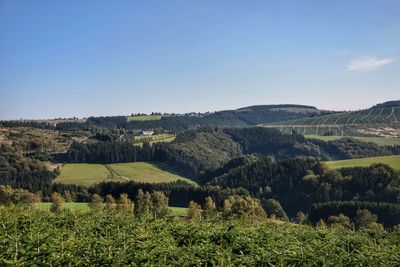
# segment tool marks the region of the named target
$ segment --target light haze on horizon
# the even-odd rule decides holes
[[[386,101],[400,99],[400,0],[310,1],[261,1],[210,0],[198,1],[177,0],[121,1],[87,0],[83,1],[20,0],[0,0],[0,119],[32,119],[66,117],[83,117],[103,115],[127,115],[131,113],[170,112],[200,112],[233,109],[250,105],[275,104],[303,104],[331,110],[356,110]]]

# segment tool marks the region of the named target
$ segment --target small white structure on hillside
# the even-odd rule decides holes
[[[152,136],[154,133],[154,131],[141,131],[141,135],[146,136]]]

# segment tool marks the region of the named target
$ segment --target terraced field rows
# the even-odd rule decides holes
[[[325,126],[346,125],[352,125],[379,124],[383,124],[400,123],[400,108],[396,107],[397,108],[391,107],[393,108],[370,109],[351,112],[345,112],[315,117],[276,123],[275,125],[293,125],[297,126],[306,125],[321,125]]]
[[[304,135],[324,135],[347,136],[400,136],[400,107],[392,107],[390,108],[384,108],[363,110],[351,112],[345,112],[303,119],[280,122],[274,124],[262,125],[265,127],[269,127],[276,128],[285,133],[290,133],[294,131]]]

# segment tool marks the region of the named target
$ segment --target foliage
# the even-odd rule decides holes
[[[37,202],[41,200],[40,199],[39,196],[28,191],[23,189],[14,189],[7,185],[6,186],[2,185],[0,185],[0,203],[3,204],[32,204]]]
[[[217,208],[215,203],[211,196],[207,196],[209,197],[206,197],[204,202],[202,216],[203,214],[203,217],[207,219],[207,218],[211,218],[215,216],[217,211]]]
[[[224,217],[230,218],[228,217],[251,218],[261,218],[266,217],[266,214],[260,203],[259,199],[255,199],[248,196],[240,196],[234,195],[228,197],[224,202],[223,211]]]
[[[14,188],[21,188],[26,189],[32,192],[37,192],[41,190],[45,190],[51,187],[51,183],[57,173],[48,170],[47,166],[42,162],[35,159],[24,157],[23,153],[20,148],[4,144],[0,144],[0,184],[9,185]]]
[[[273,199],[267,199],[263,204],[264,209],[269,216],[273,215],[280,220],[288,221],[289,220],[287,215],[286,213],[279,202],[277,200]]]
[[[337,216],[333,215],[329,216],[327,220],[327,224],[332,227],[343,227],[349,229],[353,229],[354,227],[354,225],[351,219],[343,214],[341,213]]]
[[[387,227],[392,227],[396,225],[400,224],[400,205],[396,204],[381,202],[373,202],[351,201],[334,201],[330,202],[317,203],[313,204],[310,213],[309,218],[312,223],[316,223],[321,219],[327,219],[329,216],[341,214],[348,216],[349,218],[353,220],[358,228],[363,227],[377,221],[383,224]],[[363,219],[356,219],[365,215],[365,212],[358,214],[360,210],[367,210],[377,215],[371,217],[372,221],[361,218]],[[363,223],[364,220],[368,223]],[[366,218],[369,216],[364,216]]]
[[[95,213],[75,214],[63,212],[57,214],[41,211],[31,211],[15,207],[11,208],[0,207],[0,215],[2,219],[2,227],[0,231],[0,265],[11,266],[97,266],[101,265],[116,266],[143,266],[147,265],[160,266],[266,266],[396,266],[400,260],[400,233],[398,229],[388,232],[376,232],[372,230],[353,231],[345,229],[331,228],[326,229],[287,224],[279,225],[247,220],[211,221],[198,222],[177,220],[136,220],[130,215],[118,213]]]
[[[134,210],[134,204],[129,198],[127,194],[123,193],[124,194],[121,194],[117,201],[117,205],[116,207],[117,211],[128,214],[133,214]]]
[[[187,219],[190,220],[200,220],[202,219],[202,215],[201,206],[195,202],[194,201],[190,201],[188,206],[187,215]]]
[[[64,204],[65,200],[64,199],[59,193],[55,192],[51,195],[52,206],[51,204],[50,211],[57,213],[61,212],[64,208]]]
[[[366,228],[370,227],[376,223],[378,218],[377,215],[371,213],[369,210],[365,209],[360,209],[362,210],[357,210],[356,215],[354,219],[355,225],[358,229],[362,228]]]

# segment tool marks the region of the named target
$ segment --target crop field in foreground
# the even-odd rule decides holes
[[[65,204],[64,202],[64,208],[70,210],[74,212],[78,211],[81,212],[88,212],[91,210],[89,206],[89,203],[66,202]],[[187,208],[181,207],[169,207],[171,211],[172,215],[177,216],[186,215],[187,213]],[[44,210],[49,211],[52,204],[53,203],[47,202],[43,202],[39,203],[36,203],[35,206],[36,207],[40,210]]]
[[[131,121],[144,121],[159,120],[161,119],[161,115],[141,115],[139,116],[128,116],[127,118],[128,122]]]
[[[400,261],[400,230],[386,231],[370,230],[354,231],[341,228],[322,228],[284,223],[279,225],[265,221],[238,220],[218,221],[203,221],[199,222],[174,219],[170,220],[138,220],[127,214],[113,213],[77,213],[73,216],[67,212],[55,213],[14,208],[0,207],[0,215],[2,219],[2,227],[0,233],[0,265],[5,266],[175,266],[397,266]]]
[[[61,170],[61,174],[53,181],[56,183],[73,184],[78,185],[89,186],[101,182],[120,182],[133,181],[145,183],[152,183],[171,182],[179,180],[184,180],[188,182],[194,183],[194,182],[176,173],[164,164],[156,162],[135,162],[131,163],[119,163],[103,165],[101,164],[89,164],[83,163],[65,164]]]
[[[388,165],[395,169],[400,170],[400,155],[394,155],[396,156],[391,156],[373,157],[357,159],[342,160],[334,161],[329,161],[325,162],[327,163],[329,167],[337,169],[347,167],[367,167],[375,163],[383,163]]]
[[[348,136],[365,142],[371,142],[381,146],[385,146],[400,145],[400,138],[398,137],[368,137]],[[305,135],[306,138],[310,138],[319,139],[325,141],[329,141],[339,139],[344,137],[340,136],[331,136],[311,135]]]

